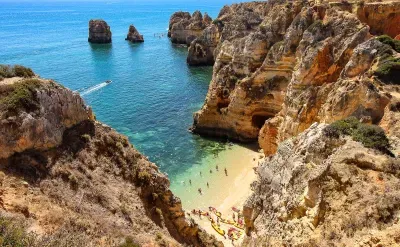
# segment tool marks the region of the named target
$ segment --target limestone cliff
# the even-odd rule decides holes
[[[26,226],[26,230],[34,232],[38,237],[29,237],[30,244],[17,246],[118,246],[125,242],[141,246],[179,246],[183,244],[198,246],[221,246],[214,238],[210,237],[194,223],[187,220],[180,201],[169,189],[169,180],[155,165],[133,148],[126,137],[122,136],[109,127],[95,121],[93,114],[78,95],[52,81],[37,77],[29,78],[14,77],[0,81],[0,148],[1,152],[0,163],[0,241],[6,243],[13,238],[21,239],[22,235],[14,236],[15,227]],[[19,219],[23,222],[13,226],[5,222]]]
[[[130,25],[126,40],[127,40],[134,43],[140,43],[144,42],[143,34],[142,36],[138,31],[134,26],[135,25]]]
[[[395,98],[383,86],[398,84],[397,76],[399,51],[376,39],[374,34],[387,34],[393,37],[398,30],[398,18],[400,14],[400,2],[359,2],[350,3],[344,2],[320,3],[312,1],[275,1],[247,3],[224,7],[214,24],[219,26],[219,40],[214,52],[215,61],[212,81],[203,108],[194,115],[193,132],[206,135],[221,136],[242,141],[251,141],[258,140],[267,155],[275,154],[278,143],[305,130],[314,122],[330,122],[353,115],[376,124],[382,119],[385,107]],[[192,44],[200,47],[195,40]],[[194,50],[207,50],[190,47]]]
[[[219,49],[224,40],[232,40],[236,38],[240,38],[245,36],[255,29],[261,21],[263,16],[265,15],[267,6],[263,3],[259,2],[248,2],[250,3],[236,4],[229,6],[225,6],[220,12],[217,19],[215,19],[211,25],[204,29],[203,33],[190,44],[187,60],[189,65],[213,65],[216,58],[219,52]]]
[[[187,12],[177,12],[172,15],[170,19],[168,33],[168,37],[170,37],[172,43],[189,45],[194,39],[200,36],[205,28],[211,24],[212,20],[206,12],[203,16],[198,10],[191,15]]]
[[[399,218],[400,214],[399,188],[400,184],[400,160],[392,157],[374,149],[368,148],[348,137],[333,137],[327,129],[326,125],[316,123],[296,138],[292,138],[280,144],[276,154],[267,160],[257,168],[258,180],[252,185],[254,192],[247,201],[244,212],[249,235],[242,246],[260,246],[264,243],[268,246],[398,246],[400,242],[399,236],[400,232]]]
[[[103,44],[106,43],[111,43],[112,41],[112,34],[109,25],[103,20],[90,20],[89,23],[89,35],[88,42],[93,43]]]

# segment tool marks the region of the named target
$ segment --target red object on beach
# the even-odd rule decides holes
[[[241,211],[235,207],[232,207],[232,210],[238,213]]]

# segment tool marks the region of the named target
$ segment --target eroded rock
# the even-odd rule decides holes
[[[103,20],[90,20],[89,23],[89,35],[88,42],[93,43],[103,44],[112,42],[112,34],[110,28],[107,23]]]
[[[279,143],[302,132],[315,122],[324,122],[328,123],[353,115],[375,124],[379,123],[385,108],[392,99],[382,85],[396,84],[398,53],[389,47],[375,40],[373,34],[393,33],[384,27],[391,26],[392,30],[400,13],[396,3],[384,2],[380,8],[378,3],[366,3],[363,8],[364,13],[376,9],[388,9],[387,15],[384,11],[362,17],[359,3],[332,2],[319,4],[311,1],[297,1],[289,2],[276,0],[267,2],[245,3],[224,7],[215,21],[208,29],[215,27],[219,35],[218,45],[205,45],[213,39],[203,39],[205,34],[194,41],[189,49],[188,62],[199,63],[211,61],[210,53],[214,54],[215,61],[212,81],[203,108],[194,114],[193,132],[204,135],[220,136],[243,141],[253,141],[258,139],[260,146],[268,156],[274,154]],[[381,23],[391,23],[386,26]]]
[[[211,24],[212,20],[206,13],[203,18],[203,16],[200,11],[195,11],[192,16],[187,12],[177,12],[172,15],[170,19],[169,26],[168,35],[171,39],[171,43],[190,45],[191,42],[202,34],[202,32],[205,28]]]
[[[135,25],[130,25],[128,34],[126,40],[127,40],[134,43],[140,43],[144,42],[143,34],[142,36],[138,31],[134,26]]]
[[[65,130],[83,121],[94,118],[91,109],[86,106],[82,98],[77,94],[51,81],[38,78],[30,79],[18,78],[4,79],[0,84],[0,93],[3,99],[0,103],[0,158],[7,158],[16,153],[22,152],[31,149],[44,150],[58,146],[62,143],[63,135]],[[20,98],[20,92],[28,92],[25,98]]]
[[[400,185],[400,161],[392,157],[375,150],[366,148],[360,143],[354,141],[349,138],[332,138],[324,133],[325,124],[314,124],[298,136],[281,143],[275,155],[269,158],[257,168],[258,179],[253,185],[253,193],[246,203],[244,210],[248,235],[243,246],[257,246],[262,243],[271,246],[342,246],[365,246],[374,243],[379,243],[385,246],[396,246],[399,242],[400,227],[398,220],[400,205],[398,200],[400,196],[398,189]]]

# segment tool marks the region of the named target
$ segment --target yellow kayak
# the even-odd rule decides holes
[[[216,209],[217,208],[211,207],[209,207],[209,210],[213,212],[217,217],[221,218],[222,215],[220,211],[219,213]]]
[[[239,224],[235,222],[235,224],[232,224],[237,228],[238,228],[242,230],[244,230],[244,226]]]
[[[236,222],[232,220],[228,220],[221,218],[221,222],[227,224],[233,225],[237,223]]]
[[[215,231],[216,230],[220,235],[224,236],[225,234],[225,230],[221,229],[217,224],[213,223],[211,223],[211,224]]]
[[[230,236],[230,239],[234,240],[238,240],[239,238],[237,234],[236,233],[232,233]]]

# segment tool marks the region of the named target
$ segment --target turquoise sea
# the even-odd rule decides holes
[[[226,143],[207,139],[189,133],[188,129],[192,123],[192,114],[202,106],[207,92],[212,73],[212,67],[191,68],[186,65],[187,48],[172,45],[167,37],[154,36],[155,33],[167,33],[168,22],[171,14],[179,10],[208,12],[214,19],[222,7],[231,1],[188,1],[174,2],[165,1],[153,2],[142,1],[128,2],[52,2],[0,3],[0,64],[19,64],[30,67],[44,78],[52,78],[71,89],[81,92],[87,103],[93,108],[98,120],[102,121],[129,137],[134,146],[169,175],[173,187],[178,187],[182,181],[177,178],[195,166],[203,166],[205,161],[210,162],[221,151],[227,148]],[[88,21],[93,18],[101,18],[107,21],[113,33],[113,43],[109,45],[92,45],[87,42],[88,30]],[[131,44],[124,40],[130,24],[134,24],[144,36],[145,40],[144,44]],[[113,80],[113,83],[106,86],[100,84],[106,80]]]

